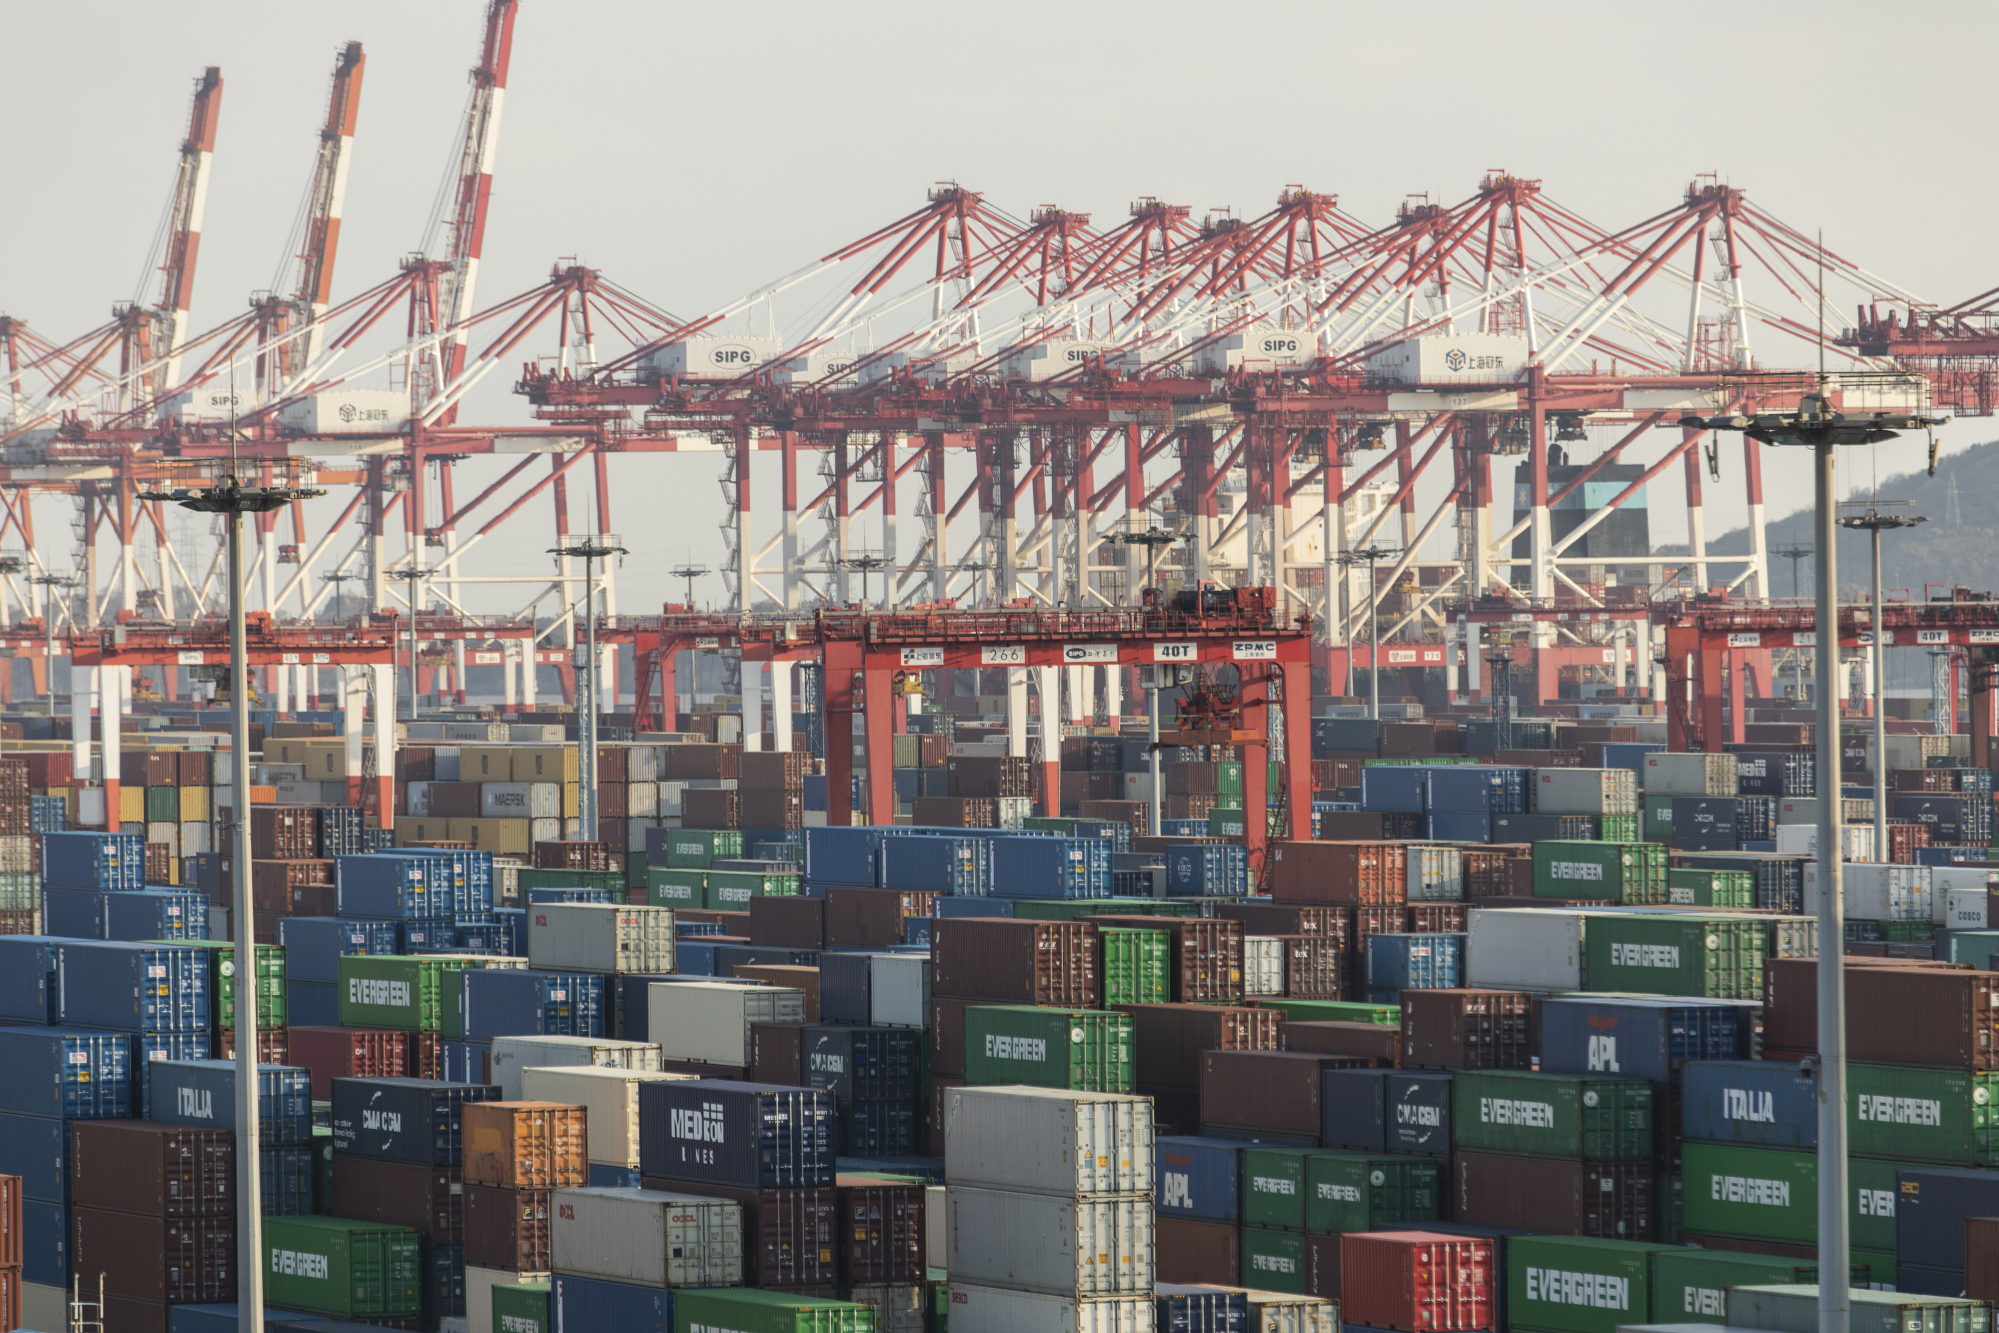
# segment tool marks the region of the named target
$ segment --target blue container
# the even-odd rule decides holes
[[[1161,818],[1161,835],[1167,837],[1184,837],[1207,836],[1210,821],[1205,818]]]
[[[440,1047],[441,1079],[445,1082],[468,1085],[485,1083],[490,1075],[490,1043],[474,1043],[459,1041],[442,1041]]]
[[[67,1288],[69,1280],[68,1234],[69,1226],[66,1208],[62,1203],[24,1198],[22,1208],[22,1279],[28,1282]]]
[[[1661,743],[1621,742],[1605,742],[1602,748],[1602,766],[1606,768],[1622,768],[1642,775],[1645,755],[1663,751],[1667,748]]]
[[[496,923],[454,926],[454,948],[504,956],[513,956],[513,931],[512,926]]]
[[[891,1156],[913,1153],[917,1147],[917,1116],[914,1106],[908,1101],[857,1101],[840,1105],[838,1109],[839,1145],[842,1155]]]
[[[216,1054],[213,1034],[206,1030],[198,1032],[142,1033],[133,1035],[133,1103],[136,1108],[145,1104],[147,1070],[153,1062],[165,1060],[208,1060]]]
[[[1012,917],[1014,913],[1013,903],[1009,900],[994,898],[946,898],[938,899],[932,906],[934,917],[945,918],[992,917]]]
[[[893,830],[876,826],[825,826],[804,829],[803,875],[817,884],[868,887],[881,885],[882,840]]]
[[[1689,1060],[1734,1061],[1743,1056],[1743,1007],[1731,1003],[1681,999],[1652,1001],[1555,996],[1541,1002],[1540,1070],[1547,1073],[1609,1074],[1661,1083],[1678,1082],[1680,1067]]]
[[[345,918],[374,918],[400,921],[421,920],[449,920],[453,917],[455,890],[453,863],[447,858],[397,852],[341,856],[335,861],[336,914]]]
[[[108,942],[69,942],[57,947],[57,1011],[63,1024],[131,1031],[164,1032],[205,1031],[210,1025],[208,957],[205,951],[169,945],[161,946]]]
[[[0,1027],[0,1110],[70,1118],[129,1118],[133,1117],[131,1043],[128,1034],[35,1026]]]
[[[1201,844],[1168,847],[1163,855],[1167,893],[1172,896],[1213,897],[1239,897],[1248,895],[1247,853],[1244,846],[1232,844]]]
[[[1671,798],[1672,844],[1675,848],[1714,850],[1731,850],[1737,842],[1737,799],[1706,796],[1675,796]]]
[[[1965,1267],[1965,1219],[1999,1215],[1999,1172],[1964,1168],[1914,1167],[1896,1172],[1898,1185],[1895,1201],[1896,1253],[1904,1266],[1898,1267],[1898,1287],[1937,1294],[1934,1283],[1920,1274],[1912,1275],[1912,1286],[1904,1287],[1899,1275],[1910,1272],[1906,1260],[1921,1257],[1920,1269],[1962,1275]],[[1953,1295],[1962,1293],[1961,1281],[1948,1292]]]
[[[263,1212],[267,1215],[305,1215],[314,1212],[314,1183],[315,1149],[309,1145],[286,1145],[266,1148],[260,1152],[261,1167],[260,1182]]]
[[[1441,765],[1421,768],[1424,778],[1423,808],[1427,811],[1490,814],[1520,813],[1526,809],[1527,770],[1514,766],[1470,765]]]
[[[61,941],[51,936],[0,936],[0,1021],[46,1025],[54,1020],[53,999],[57,992],[55,973],[55,952]]]
[[[236,1333],[240,1326],[238,1305],[229,1304],[180,1305],[168,1308],[168,1333]],[[271,1333],[286,1333],[295,1323],[313,1318],[307,1314],[266,1306],[264,1312],[267,1330]]]
[[[422,1305],[426,1314],[425,1325],[436,1328],[438,1319],[464,1316],[465,1310],[465,1276],[464,1247],[425,1244],[421,1253],[421,1273]]]
[[[1383,811],[1422,812],[1428,775],[1425,769],[1415,766],[1368,764],[1361,769],[1361,805],[1364,810]]]
[[[1595,840],[1597,831],[1594,817],[1527,813],[1494,815],[1491,819],[1489,840],[1495,843],[1527,843],[1550,840]]]
[[[527,933],[525,910],[521,908],[495,908],[493,915],[493,924],[500,932],[500,951],[503,956],[526,956]]]
[[[831,1186],[835,1170],[836,1106],[831,1095],[821,1091],[717,1080],[643,1082],[639,1087],[640,1168],[644,1175],[687,1181],[690,1193],[699,1193],[700,1182],[761,1189]]]
[[[62,1203],[68,1197],[70,1135],[67,1121],[57,1117],[0,1112],[0,1174],[20,1176],[24,1197]]]
[[[498,1100],[500,1089],[491,1085],[462,1085],[410,1078],[375,1077],[332,1079],[331,1117],[334,1149],[393,1161],[457,1167],[462,1161],[461,1110],[463,1103]]]
[[[528,892],[529,905],[556,904],[611,904],[613,900],[609,889],[600,887],[568,886],[553,887],[531,887]]]
[[[67,830],[66,800],[62,796],[37,796],[30,797],[31,815],[31,833],[38,835],[42,834],[63,832]]]
[[[821,953],[819,959],[820,987],[819,1012],[822,1022],[844,1024],[868,1024],[872,1019],[871,998],[872,963],[876,952],[827,950]]]
[[[1339,752],[1362,752],[1379,755],[1381,724],[1376,718],[1314,718],[1310,727],[1313,757],[1324,758]]]
[[[931,946],[934,917],[928,916],[905,917],[903,944],[927,949]]]
[[[286,982],[287,1020],[291,1026],[339,1026],[339,989],[337,981],[305,981],[287,976]]]
[[[1110,893],[1107,841],[1017,834],[992,838],[989,843],[991,893],[998,897],[1070,900],[1108,898]],[[1094,864],[1099,848],[1103,859],[1100,874]]]
[[[842,1024],[830,1021],[805,1027],[801,1038],[805,1085],[831,1092],[839,1102],[862,1101],[914,1103],[919,1089],[919,1034],[913,1029]],[[867,1155],[893,1155],[870,1149]]]
[[[1392,1003],[1403,989],[1454,989],[1461,984],[1464,935],[1435,933],[1397,934],[1372,934],[1366,937],[1365,970],[1366,986],[1372,1003]]]
[[[1492,840],[1492,816],[1481,812],[1435,811],[1422,816],[1421,829],[1423,838],[1433,841],[1460,842],[1488,842]]]
[[[396,952],[397,936],[395,923],[390,921],[323,917],[278,917],[277,942],[286,950],[285,965],[287,981],[338,982],[338,958],[348,955],[391,954]]]
[[[611,1016],[614,1036],[628,1040],[647,1041],[649,1004],[648,987],[657,982],[670,982],[678,979],[676,974],[622,974],[608,979],[614,1012]],[[676,964],[680,962],[689,945],[685,941],[676,943]]]
[[[461,849],[399,848],[399,854],[430,858],[442,864],[432,869],[433,880],[441,884],[448,898],[447,914],[461,924],[490,921],[495,907],[495,883],[493,853]]]
[[[1817,1131],[1815,1081],[1801,1065],[1779,1061],[1739,1060],[1718,1062],[1696,1061],[1685,1064],[1682,1074],[1682,1123],[1685,1140],[1792,1149],[1815,1149]]]
[[[105,912],[106,891],[92,888],[54,886],[43,888],[43,927],[51,935],[69,939],[106,939]]]
[[[46,833],[43,837],[42,881],[45,886],[108,889],[138,889],[144,887],[144,842],[140,834],[81,832]]]
[[[740,966],[818,966],[821,952],[814,950],[800,950],[777,947],[725,943],[713,945],[715,975],[722,978],[732,977],[734,968]]]
[[[234,1130],[236,1121],[236,1063],[232,1060],[164,1060],[152,1062],[147,1071],[146,1120]],[[259,1141],[267,1147],[307,1145],[312,1141],[311,1072],[303,1067],[262,1065],[258,1066]]]
[[[1243,1144],[1234,1141],[1194,1136],[1165,1136],[1155,1139],[1155,1208],[1159,1214],[1236,1223],[1240,1215],[1240,1166]]]
[[[104,938],[124,941],[206,939],[207,903],[200,894],[179,889],[150,887],[140,891],[121,891],[106,894],[104,906]]]
[[[899,833],[884,839],[881,849],[881,876],[884,887],[902,891],[928,891],[958,895],[980,895],[988,892],[987,845],[984,839],[955,837],[939,833]]]
[[[1775,797],[1808,797],[1815,793],[1815,756],[1808,752],[1737,752],[1738,791],[1742,794]]]
[[[602,974],[532,970],[477,969],[458,974],[462,989],[463,1040],[489,1043],[494,1037],[520,1035],[570,1035],[600,1037],[606,1035],[605,978]]]
[[[1448,1158],[1450,1151],[1451,1075],[1447,1073],[1369,1069],[1329,1069],[1323,1072],[1321,1146],[1334,1149]]]
[[[1186,1287],[1162,1284],[1165,1289],[1155,1295],[1155,1326],[1158,1333],[1253,1333],[1247,1291],[1221,1288]]]
[[[349,806],[321,806],[316,811],[319,856],[324,858],[364,852],[364,817],[361,808]]]
[[[620,1333],[673,1333],[672,1290],[557,1273],[551,1278],[555,1327],[560,1330],[616,1330]]]
[[[696,939],[676,942],[674,962],[678,973],[684,976],[712,977],[717,975],[716,953],[722,946]]]
[[[457,947],[457,927],[451,920],[435,920],[390,922],[397,930],[398,946],[395,952],[401,954],[417,954],[449,951]]]
[[[596,1163],[587,1163],[586,1185],[591,1188],[641,1188],[642,1176],[639,1168]]]

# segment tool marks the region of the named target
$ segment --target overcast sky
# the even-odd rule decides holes
[[[1333,193],[1361,221],[1381,224],[1410,191],[1455,202],[1494,166],[1544,180],[1550,197],[1613,229],[1671,206],[1696,172],[1717,171],[1779,217],[1942,305],[1999,284],[1988,241],[1999,192],[1981,131],[1999,121],[1999,88],[1990,76],[1999,12],[1991,3],[1459,3],[1405,5],[1118,3],[659,4],[617,0],[522,0],[479,296],[488,301],[535,285],[557,257],[574,255],[675,313],[711,309],[917,206],[934,180],[955,178],[1017,214],[1054,202],[1114,225],[1140,194],[1254,216],[1290,181]],[[111,302],[156,289],[141,267],[170,185],[192,80],[206,64],[222,66],[225,88],[192,323],[201,329],[239,312],[249,291],[289,282],[284,245],[304,187],[336,49],[359,38],[369,55],[335,291],[351,296],[418,248],[458,122],[484,10],[479,0],[350,0],[312,5],[256,0],[10,2],[0,12],[13,131],[8,205],[0,215],[0,308],[60,340],[102,321]],[[695,497],[664,533],[660,509],[623,503],[618,519],[640,553],[626,573],[628,610],[658,600],[669,554],[714,558],[714,456],[634,463],[620,473],[648,489]],[[479,420],[526,421],[517,399],[483,393]],[[540,542],[521,542],[497,567],[541,568]],[[1712,532],[1740,512],[1713,494]],[[1987,437],[1967,423],[1955,442]]]

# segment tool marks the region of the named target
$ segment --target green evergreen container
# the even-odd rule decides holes
[[[1400,1005],[1381,1005],[1358,1002],[1293,999],[1282,997],[1258,997],[1254,1007],[1273,1009],[1283,1014],[1286,1020],[1295,1022],[1318,1021],[1362,1022],[1386,1026],[1400,1026]]]
[[[1413,1229],[1441,1217],[1440,1168],[1437,1159],[1378,1154],[1318,1151],[1308,1154],[1304,1164],[1304,1229],[1314,1234],[1334,1234],[1410,1224]]]
[[[1673,833],[1672,796],[1648,795],[1642,798],[1642,833],[1645,840],[1669,841]]]
[[[876,1310],[858,1303],[746,1288],[676,1290],[673,1294],[674,1333],[876,1333]]]
[[[1687,1232],[1806,1244],[1816,1242],[1817,1165],[1814,1153],[1691,1142],[1682,1145],[1682,1228]],[[1892,1246],[1893,1213],[1886,1219]]]
[[[1246,820],[1245,813],[1239,804],[1219,807],[1209,811],[1207,832],[1209,837],[1240,838],[1246,837]]]
[[[1948,962],[1967,963],[1977,970],[1993,970],[1994,960],[1999,958],[1999,930],[1948,931],[1949,955]]]
[[[1667,849],[1657,843],[1606,839],[1598,841],[1548,840],[1534,843],[1532,854],[1534,894],[1539,897],[1602,900],[1628,905],[1651,905],[1667,903]]]
[[[462,1031],[457,973],[484,965],[482,959],[472,956],[440,955],[343,955],[339,961],[338,1018],[342,1026],[385,1028],[407,1031],[438,1031],[450,1036],[454,1029]]]
[[[217,1030],[234,1029],[236,1022],[235,1004],[239,981],[233,943],[213,940],[153,941],[151,942],[201,948],[209,957],[210,1012]],[[256,975],[253,982],[257,999],[257,1022],[260,1029],[287,1027],[285,989],[285,961],[283,947],[276,945],[256,945]]]
[[[707,869],[716,859],[740,859],[744,853],[741,830],[713,829],[681,829],[673,831],[667,842],[664,864],[668,867],[686,869]]]
[[[1683,868],[1673,867],[1668,870],[1669,901],[1674,905],[1744,909],[1756,908],[1754,877],[1749,871]]]
[[[651,866],[646,869],[647,902],[651,905],[687,909],[706,907],[708,870]]]
[[[1999,1097],[1999,1072],[1877,1064],[1850,1064],[1847,1075],[1849,1152],[1898,1159],[1902,1161],[1977,1166],[1999,1165],[1999,1146],[1994,1140],[1995,1097]]]
[[[1240,808],[1242,798],[1245,794],[1244,784],[1245,780],[1244,767],[1242,761],[1227,761],[1217,764],[1217,792],[1221,798],[1235,798],[1235,807]],[[1274,782],[1269,789],[1276,790]]]
[[[1751,1253],[1677,1247],[1659,1250],[1651,1256],[1649,1322],[1725,1324],[1725,1298],[1727,1287],[1745,1285],[1809,1283],[1816,1282],[1816,1264],[1794,1263],[1778,1257]]]
[[[1171,997],[1170,945],[1166,931],[1127,927],[1099,927],[1099,941],[1101,952],[1099,973],[1103,986],[1103,1002],[1108,1007],[1132,1004],[1167,1003]]]
[[[1589,914],[1585,927],[1585,989],[1671,996],[1761,1000],[1767,932],[1765,920],[1754,917],[1705,917],[1682,914]]]
[[[1247,1225],[1241,1228],[1240,1280],[1244,1285],[1255,1289],[1304,1295],[1308,1279],[1304,1235],[1302,1231]]]
[[[1513,1329],[1530,1328],[1568,1333],[1614,1333],[1618,1326],[1646,1321],[1650,1307],[1649,1258],[1664,1247],[1648,1243],[1595,1238],[1517,1235],[1509,1237],[1506,1245],[1508,1326]]]
[[[1462,1150],[1601,1161],[1649,1159],[1653,1152],[1653,1087],[1643,1080],[1514,1071],[1465,1070],[1453,1077],[1452,1147]]]
[[[1080,1091],[1128,1093],[1133,1089],[1133,1049],[1131,1020],[1128,1014],[1097,1010],[1075,1010],[1030,1006],[976,1006],[965,1009],[964,1048],[965,1081],[971,1085],[1023,1084]]]
[[[1305,1228],[1306,1160],[1313,1150],[1272,1146],[1248,1146],[1241,1154],[1241,1177],[1240,1190],[1242,1221],[1247,1224],[1297,1230]]]
[[[496,1285],[492,1290],[493,1329],[476,1333],[554,1333],[552,1284],[548,1281]]]
[[[747,911],[752,898],[771,896],[798,896],[801,891],[801,875],[793,872],[726,871],[710,869],[706,874],[705,907],[714,910]]]
[[[145,788],[144,806],[147,823],[179,823],[179,788],[170,786]]]
[[[415,1316],[420,1313],[419,1270],[420,1243],[417,1231],[391,1225],[322,1217],[264,1215],[262,1226],[265,1293],[270,1304],[346,1318]]]
[[[626,881],[623,872],[606,870],[524,868],[517,871],[517,885],[522,907],[529,903],[531,890],[553,888],[588,888],[601,889],[610,893],[614,901],[623,901],[622,894]]]
[[[1641,818],[1637,815],[1601,815],[1599,819],[1598,840],[1608,842],[1635,843],[1640,841]]]

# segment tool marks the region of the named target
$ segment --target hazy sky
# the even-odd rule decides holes
[[[1332,192],[1363,222],[1384,223],[1409,191],[1455,202],[1491,167],[1544,179],[1550,197],[1610,228],[1670,207],[1695,173],[1716,170],[1778,216],[1929,299],[1948,304],[1999,283],[1987,244],[1999,190],[1980,131],[1999,121],[1999,91],[1990,76],[1999,8],[1979,3],[1458,3],[1403,5],[1117,3],[676,5],[615,0],[522,0],[480,294],[487,301],[533,286],[569,254],[683,315],[721,304],[917,206],[934,180],[954,177],[1020,216],[1041,202],[1089,211],[1113,226],[1137,195],[1260,214],[1288,181]],[[350,296],[419,246],[463,104],[484,6],[477,0],[359,0],[311,5],[265,0],[5,2],[0,23],[15,128],[7,206],[0,216],[0,308],[60,340],[102,321],[112,300],[131,298],[169,186],[193,77],[220,64],[226,83],[192,322],[205,328],[240,311],[249,291],[289,281],[283,245],[298,207],[337,47],[362,40],[369,56],[336,288]],[[694,497],[671,512],[623,500],[618,520],[639,553],[625,575],[632,610],[666,590],[651,571],[688,546],[714,557],[713,455],[628,466],[636,492]],[[479,420],[526,421],[518,401],[496,390],[477,400]],[[493,562],[541,569],[538,541]],[[1732,508],[1717,500],[1709,529],[1728,525]],[[1987,437],[1967,423],[1955,442]]]

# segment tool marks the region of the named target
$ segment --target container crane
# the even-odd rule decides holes
[[[347,42],[335,62],[325,123],[321,131],[305,214],[303,243],[297,258],[296,283],[289,299],[272,299],[267,335],[277,341],[275,371],[266,370],[265,392],[268,397],[292,383],[300,371],[316,362],[325,340],[320,321],[328,309],[366,58],[360,41]]]
[[[125,322],[128,340],[123,350],[121,370],[128,374],[147,364],[153,367],[145,379],[149,400],[157,405],[178,381],[181,341],[186,333],[221,100],[222,80],[219,68],[210,66],[196,83],[187,135],[180,149],[180,164],[169,213],[159,301],[151,310],[129,312]]]

